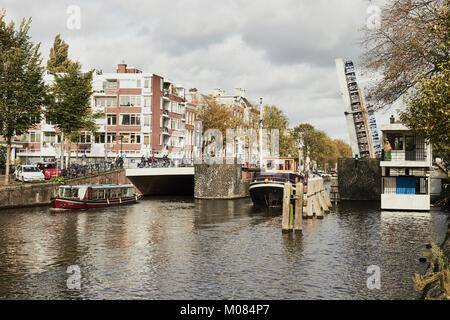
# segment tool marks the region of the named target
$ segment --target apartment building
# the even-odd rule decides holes
[[[250,102],[246,96],[246,90],[241,88],[234,88],[234,94],[226,94],[224,90],[218,88],[214,90],[212,97],[220,104],[227,106],[232,112],[234,117],[240,120],[242,124],[241,129],[258,129],[259,121],[259,110]],[[242,159],[243,162],[255,165],[259,158],[255,152],[249,144],[251,142],[248,136],[246,137],[240,137],[238,132],[236,139],[234,139],[232,155]],[[231,150],[227,150],[228,154]],[[255,149],[257,146],[253,146]],[[229,154],[225,155],[229,157]]]
[[[136,68],[130,68],[124,63],[118,65],[116,73],[104,73],[98,70],[93,76],[93,94],[91,98],[91,104],[93,112],[104,112],[104,117],[96,120],[99,128],[96,133],[82,131],[78,140],[71,145],[71,159],[85,158],[92,162],[103,159],[114,159],[120,154],[126,159],[126,163],[137,164],[142,156],[148,157],[153,155],[157,158],[161,158],[166,155],[175,162],[188,161],[187,157],[192,157],[192,148],[186,148],[190,151],[186,154],[185,147],[187,141],[191,143],[193,132],[192,125],[197,116],[197,100],[193,99],[191,94],[186,94],[184,87],[178,86],[172,81],[155,74],[143,72]],[[61,150],[61,143],[57,128],[43,118],[42,121],[25,135],[20,137],[23,144],[22,148],[18,150],[17,156],[31,163],[59,159]],[[51,83],[55,77],[51,74],[46,72],[45,79],[47,83]]]

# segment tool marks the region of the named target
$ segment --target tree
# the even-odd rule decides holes
[[[92,71],[85,73],[81,73],[81,67],[79,63],[71,63],[65,73],[59,74],[55,74],[55,81],[51,88],[52,94],[52,101],[45,111],[45,115],[48,120],[56,125],[59,130],[66,135],[65,139],[62,143],[68,143],[68,165],[70,165],[71,142],[71,134],[91,126],[95,126],[95,119],[98,115],[93,113],[90,107],[90,98],[92,94]]]
[[[423,135],[432,144],[434,155],[450,161],[450,140],[449,136],[450,120],[450,95],[449,91],[450,81],[450,61],[448,54],[450,47],[450,34],[449,30],[450,20],[450,11],[448,6],[441,9],[438,15],[439,20],[428,28],[439,38],[444,38],[447,40],[441,43],[439,47],[447,52],[447,60],[439,63],[435,67],[436,72],[430,75],[421,75],[416,86],[405,99],[406,105],[406,109],[400,112],[400,119],[417,134]]]
[[[423,135],[434,146],[434,154],[449,160],[449,141],[448,137],[449,119],[448,89],[449,85],[449,69],[450,59],[449,55],[450,37],[449,29],[450,13],[448,1],[444,0],[397,0],[387,4],[381,15],[382,27],[372,30],[365,29],[365,37],[363,42],[367,49],[363,57],[366,66],[369,70],[381,72],[382,76],[370,89],[369,93],[380,108],[392,103],[403,96],[406,104],[406,109],[399,112],[401,120],[417,134]]]
[[[27,20],[23,19],[17,31],[13,22],[6,24],[5,20],[6,10],[0,11],[0,133],[6,141],[7,151],[5,184],[9,184],[9,172],[11,153],[11,145],[12,137],[23,134],[40,121],[42,106],[47,102],[46,86],[43,79],[43,74],[44,70],[41,66],[42,60],[39,51],[40,44],[35,45],[31,42],[28,34],[31,22],[31,17]]]
[[[242,125],[242,121],[234,116],[231,109],[226,106],[226,105],[218,103],[211,95],[202,95],[202,101],[200,105],[200,111],[198,116],[200,121],[202,122],[203,132],[209,129],[219,129],[225,138],[226,129],[235,129]]]
[[[279,153],[281,157],[289,157],[287,156],[296,157],[298,154],[298,148],[295,139],[292,135],[291,131],[288,127],[289,123],[288,119],[281,109],[274,105],[270,106],[265,104],[264,108],[263,119],[263,129],[279,129]]]
[[[77,69],[80,73],[81,66],[77,63],[71,61],[68,56],[69,45],[63,41],[58,33],[55,38],[53,47],[51,48],[49,58],[47,62],[47,69],[53,73],[67,73],[73,69]],[[85,129],[91,132],[95,132],[99,129],[94,120],[104,116],[104,113],[92,113],[89,107],[85,112],[81,119],[84,124],[80,129]],[[67,142],[69,156],[71,153],[71,142],[74,142],[78,144],[79,139],[81,135],[81,132],[77,130],[72,131],[67,133],[66,141],[61,142],[64,144]],[[67,162],[70,166],[70,155]],[[78,159],[78,147],[77,150],[77,154],[76,158]]]
[[[6,155],[7,149],[5,146],[0,146],[0,168],[1,168],[6,164],[6,160],[4,156],[5,153]]]
[[[352,151],[351,146],[344,141],[339,139],[336,139],[333,141],[336,147],[337,157],[340,158],[351,158],[352,156]]]
[[[335,167],[338,159],[339,158],[351,157],[351,147],[343,141],[338,139],[334,140],[330,139],[326,133],[320,130],[315,129],[311,124],[304,123],[293,128],[292,133],[293,136],[297,142],[302,144],[303,163],[305,164],[308,156],[311,161],[316,161],[319,167],[325,169]]]
[[[410,96],[406,99],[408,106],[405,110],[400,112],[400,119],[408,125],[415,133],[423,135],[432,145],[434,155],[442,158],[447,161],[450,160],[450,93],[449,86],[450,72],[447,68],[443,73],[429,77],[425,77],[420,80],[416,91],[410,94]]]
[[[382,108],[390,105],[405,94],[417,84],[421,76],[429,76],[439,73],[439,65],[449,61],[448,40],[448,4],[446,0],[397,0],[388,2],[382,10],[380,19],[381,23],[379,28],[364,28],[362,44],[365,50],[361,60],[369,71],[377,72],[382,75],[370,85],[368,95],[374,102],[376,108]],[[434,32],[433,30],[439,27],[439,23],[442,19],[444,14],[443,32]]]
[[[243,125],[242,121],[234,116],[232,110],[225,105],[219,103],[210,95],[203,95],[201,99],[200,108],[198,118],[202,123],[203,133],[210,129],[216,129],[220,131],[222,135],[222,140],[221,142],[224,146],[226,138],[226,129],[237,129]],[[208,145],[213,146],[216,142],[213,136],[208,138],[208,141],[203,141],[203,145],[202,148],[204,148]]]
[[[47,70],[53,73],[62,73],[66,72],[72,63],[68,57],[68,50],[69,46],[61,38],[59,33],[55,38],[53,46],[50,50],[50,54],[47,63]]]
[[[305,123],[297,126],[293,128],[293,133],[296,141],[301,141],[303,146],[302,149],[303,160],[303,164],[306,164],[307,156],[311,160],[315,160],[319,159],[319,155],[323,147],[324,143],[323,137],[327,136],[319,132],[310,124]]]

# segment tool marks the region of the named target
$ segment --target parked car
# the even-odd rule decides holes
[[[57,168],[57,163],[55,162],[44,162],[42,163],[38,163],[38,166],[39,168],[43,173],[45,177],[45,179],[49,179],[53,176],[61,176],[61,172],[59,168]]]
[[[16,168],[16,171],[14,172],[15,178],[15,179],[24,182],[32,182],[45,181],[45,177],[41,170],[35,165],[21,165]]]

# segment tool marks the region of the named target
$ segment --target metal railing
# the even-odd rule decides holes
[[[123,161],[102,161],[100,162],[84,164],[71,163],[70,167],[61,170],[61,176],[68,179],[98,174],[114,170],[125,167]]]
[[[137,168],[159,168],[178,167],[193,167],[193,163],[186,163],[183,161],[177,162],[179,161],[173,161],[169,159],[162,159],[158,158],[157,160],[156,158],[154,163],[151,159],[148,159],[142,160],[136,164]]]

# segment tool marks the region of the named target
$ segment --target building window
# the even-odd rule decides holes
[[[123,125],[140,125],[140,115],[138,114],[122,114],[120,115],[121,119],[120,124]]]
[[[143,139],[143,143],[145,146],[149,146],[150,144],[150,136],[148,135],[144,135]]]
[[[144,107],[151,107],[151,97],[149,97],[145,96],[144,99]]]
[[[120,135],[122,138],[122,143],[128,143],[139,144],[141,143],[140,134],[138,133],[121,133]]]
[[[114,97],[99,97],[95,98],[95,106],[98,107],[116,107],[117,103],[117,99]]]
[[[141,96],[120,96],[120,105],[121,107],[126,106],[132,106],[130,107],[137,106],[141,106]]]
[[[117,115],[113,114],[108,114],[107,117],[107,125],[117,125]]]
[[[87,132],[81,132],[80,135],[78,142],[81,143],[91,143],[91,134]]]
[[[135,143],[140,144],[141,142],[141,135],[137,133],[131,133],[130,136],[130,143]]]
[[[144,80],[144,88],[150,88],[151,83],[150,82],[151,79],[147,78],[145,79]]]
[[[159,141],[160,139],[159,144],[161,147],[162,143],[163,137],[164,136],[160,135],[160,138]]]
[[[95,135],[95,143],[97,143],[104,144],[105,142],[105,133],[98,133],[96,134]]]
[[[117,80],[115,79],[113,80],[107,80],[103,82],[103,89],[116,89],[117,87]]]
[[[392,148],[392,150],[403,150],[403,135],[401,134],[387,134],[387,137]]]
[[[132,79],[121,79],[120,82],[120,88],[141,88],[141,82],[140,80]]]
[[[58,141],[59,143],[58,135],[54,132],[44,132],[44,143],[56,143]]]
[[[30,133],[25,133],[22,137],[22,142],[39,143],[40,143],[41,138],[41,134],[37,132],[28,132]]]
[[[151,116],[149,115],[144,115],[144,121],[143,125],[149,127],[151,126]]]
[[[116,134],[114,133],[107,133],[107,143],[113,143],[116,139]]]
[[[163,110],[163,98],[160,98],[160,110]]]

